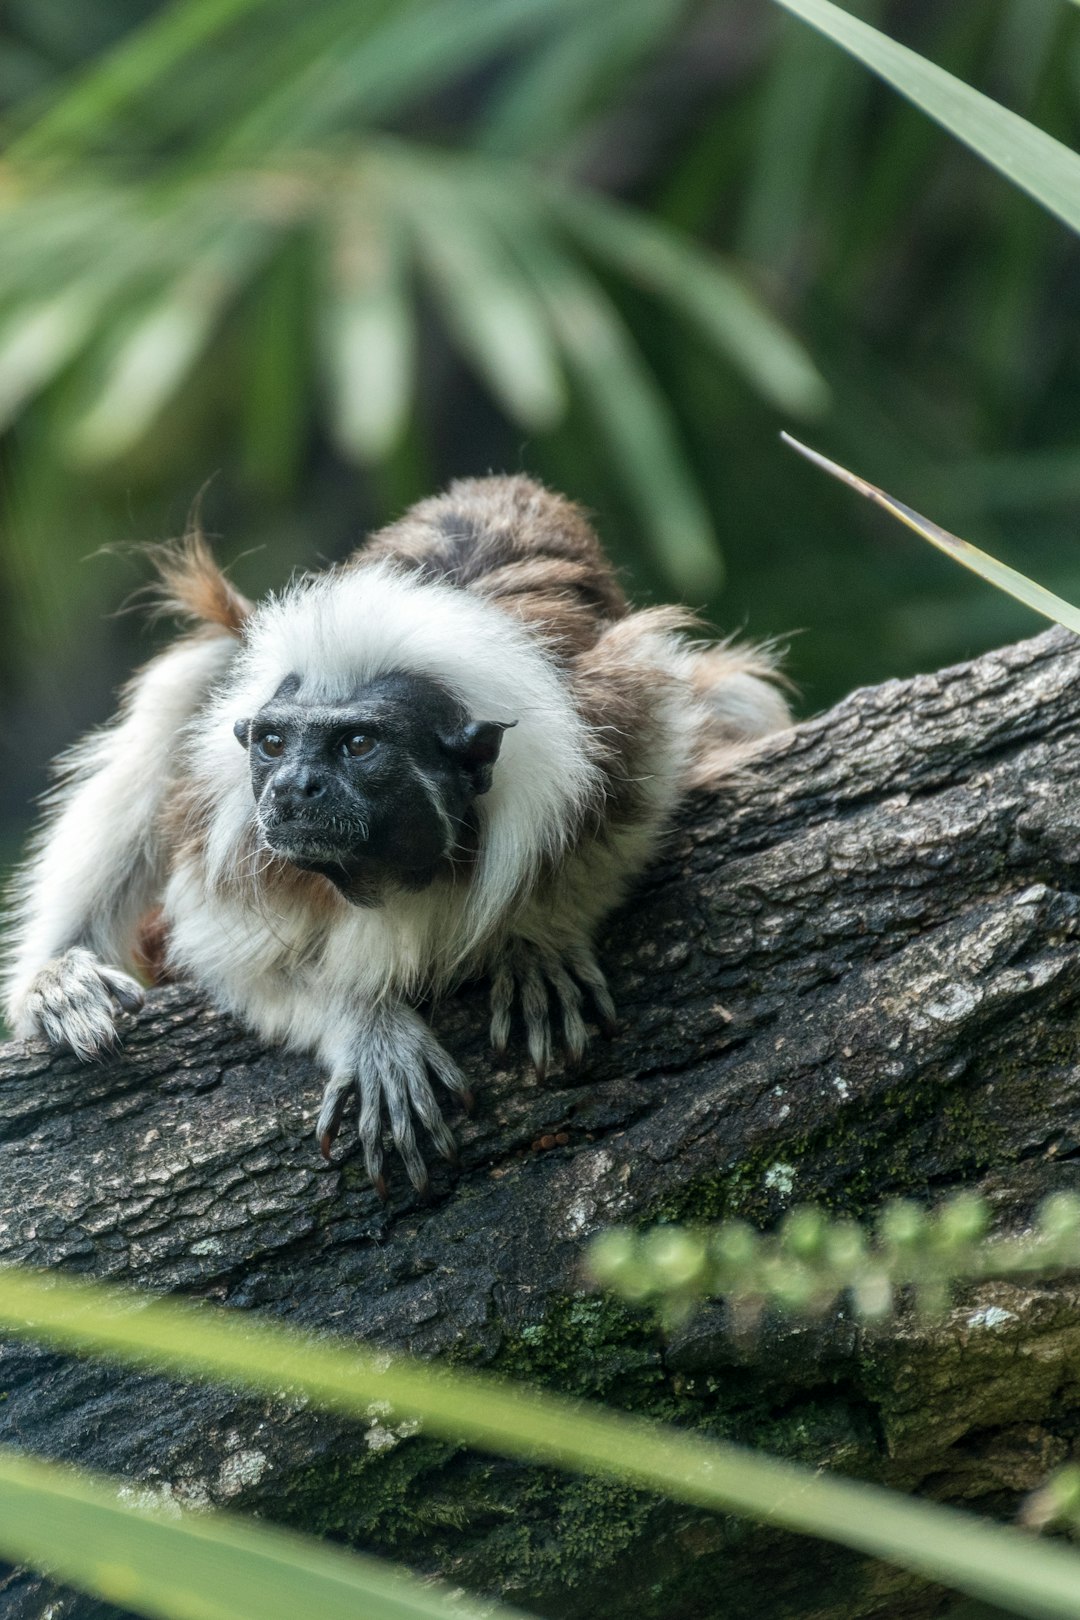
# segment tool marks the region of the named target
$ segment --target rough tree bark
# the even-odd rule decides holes
[[[435,1014],[438,1031],[479,1082],[477,1116],[459,1123],[462,1171],[436,1170],[433,1202],[419,1205],[399,1170],[388,1209],[379,1207],[356,1156],[322,1169],[311,1136],[319,1079],[308,1065],[270,1052],[177,989],[155,993],[116,1060],[98,1068],[12,1046],[0,1053],[0,1257],[174,1290],[420,1353],[483,1363],[875,1479],[1001,1513],[1073,1449],[1080,1426],[1080,1290],[1070,1280],[982,1289],[933,1331],[901,1320],[866,1335],[838,1316],[828,1327],[776,1329],[751,1349],[732,1344],[717,1306],[665,1343],[650,1322],[580,1290],[578,1262],[586,1235],[610,1222],[740,1212],[764,1223],[804,1198],[862,1215],[892,1193],[934,1198],[962,1185],[984,1188],[1004,1223],[1017,1225],[1045,1192],[1080,1184],[1080,890],[1080,644],[1053,631],[965,666],[859,693],[768,747],[753,778],[719,799],[688,804],[664,859],[611,929],[605,948],[624,1033],[593,1048],[583,1074],[538,1084],[522,1066],[495,1068],[484,1044],[484,995],[474,987]],[[529,1469],[370,1425],[124,1373],[12,1343],[0,1348],[0,1438],[125,1475],[179,1501],[227,1503],[361,1544],[552,1616],[923,1617],[946,1611],[948,1597],[913,1577],[812,1542],[660,1502],[613,1485]],[[2,1620],[84,1620],[102,1607],[16,1571],[0,1582]]]

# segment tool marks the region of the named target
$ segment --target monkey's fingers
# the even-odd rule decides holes
[[[325,1087],[316,1126],[316,1133],[322,1157],[329,1162],[333,1143],[339,1133],[341,1122],[351,1094],[355,1086],[355,1077],[349,1072],[333,1075]]]
[[[427,1192],[429,1183],[427,1167],[417,1143],[412,1118],[412,1109],[414,1078],[410,1065],[390,1060],[382,1067],[380,1075],[381,1089],[386,1102],[392,1137],[405,1166],[411,1182],[417,1192],[423,1194]],[[425,1078],[421,1083],[431,1093]]]
[[[142,1004],[143,994],[136,982],[118,969],[105,967],[86,949],[75,947],[47,964],[35,977],[26,996],[15,1031],[23,1037],[41,1035],[53,1046],[69,1049],[86,1062],[104,1056],[117,1049],[119,1042],[116,1027],[117,1010],[134,1010]]]
[[[331,1077],[325,1089],[316,1126],[316,1132],[322,1157],[330,1163],[332,1146],[338,1134],[349,1100],[355,1089],[360,1093],[359,1135],[370,1180],[379,1199],[385,1203],[389,1197],[387,1183],[382,1171],[381,1123],[381,1093],[377,1080],[357,1076],[348,1070]]]
[[[588,1042],[588,1034],[581,1010],[584,997],[581,989],[554,953],[546,953],[544,957],[544,970],[561,1011],[564,1053],[567,1066],[575,1069],[583,1058]]]
[[[99,966],[98,972],[113,998],[122,1010],[129,1013],[134,1013],[141,1009],[145,1002],[145,990],[135,979],[119,970],[106,966]]]
[[[610,1038],[617,1033],[619,1026],[617,1013],[604,975],[591,948],[586,945],[577,945],[566,952],[566,962],[578,980],[589,990],[600,1018],[600,1026],[603,1033]]]
[[[515,977],[509,961],[505,955],[498,964],[492,975],[490,999],[491,1005],[490,1040],[492,1048],[498,1057],[505,1057],[509,1047],[512,1013],[515,991]]]
[[[456,1141],[442,1114],[440,1107],[425,1074],[411,1070],[407,1077],[410,1102],[413,1110],[427,1129],[440,1156],[456,1168],[460,1164]]]
[[[443,1085],[461,1099],[467,1113],[471,1113],[475,1105],[474,1096],[462,1071],[429,1030],[424,1029],[422,1041],[422,1056],[425,1063]]]
[[[564,951],[546,950],[526,938],[511,939],[493,972],[491,982],[491,1041],[497,1055],[503,1055],[508,1045],[514,1001],[519,995],[529,1055],[539,1079],[545,1079],[554,1053],[561,1050],[567,1069],[577,1068],[583,1057],[590,1037],[583,1012],[585,991],[589,992],[602,1032],[609,1037],[618,1029],[615,1008],[603,974],[590,947],[584,942],[572,945]],[[555,1006],[561,1026],[561,1039],[554,1033]]]
[[[383,1159],[382,1138],[382,1091],[380,1077],[374,1066],[368,1062],[362,1064],[357,1081],[360,1104],[358,1133],[369,1178],[378,1196],[384,1203],[388,1196],[387,1183],[382,1172]]]
[[[551,1064],[552,1046],[549,1001],[547,987],[538,966],[534,952],[530,950],[519,953],[518,969],[522,1006],[525,1021],[528,1052],[538,1079],[543,1082]]]
[[[421,1031],[420,1050],[423,1066],[410,1070],[410,1092],[413,1108],[429,1132],[439,1155],[456,1168],[460,1163],[456,1141],[443,1116],[437,1100],[427,1080],[427,1070],[461,1100],[466,1112],[471,1113],[475,1105],[475,1100],[462,1071],[440,1044],[430,1030],[425,1027]]]

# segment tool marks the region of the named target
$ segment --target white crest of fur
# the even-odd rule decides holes
[[[588,734],[549,656],[523,628],[485,600],[441,583],[422,581],[386,562],[305,578],[258,608],[245,628],[245,644],[227,695],[217,700],[193,741],[192,762],[196,777],[211,784],[218,807],[205,854],[211,883],[229,874],[254,812],[248,763],[233,734],[234,722],[258,712],[288,675],[300,678],[299,700],[336,705],[348,701],[364,683],[395,670],[426,675],[442,683],[476,720],[508,723],[490,792],[477,801],[481,832],[479,856],[452,953],[458,963],[524,897],[544,857],[556,856],[600,783],[588,753]]]

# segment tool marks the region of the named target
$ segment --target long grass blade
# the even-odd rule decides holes
[[[1080,230],[1080,156],[1036,126],[827,0],[776,0],[777,4],[813,26],[878,75],[1074,230]]]
[[[399,1416],[417,1418],[432,1433],[511,1457],[612,1477],[693,1504],[746,1515],[891,1561],[1034,1620],[1075,1620],[1080,1578],[1080,1553],[942,1506],[910,1499],[868,1484],[828,1476],[733,1445],[702,1439],[659,1423],[514,1385],[481,1373],[441,1369],[359,1345],[308,1336],[280,1324],[242,1319],[233,1313],[12,1267],[0,1269],[0,1323],[12,1334],[188,1378],[209,1378],[286,1399],[301,1393],[322,1408],[364,1417],[372,1400],[387,1401]]]
[[[99,396],[71,430],[68,444],[77,461],[87,464],[107,461],[124,454],[141,439],[176,391],[209,339],[219,314],[215,308],[182,290],[153,308],[126,335],[113,358]]]
[[[315,1615],[324,1620],[510,1620],[518,1612],[487,1603],[476,1605],[371,1558],[352,1554],[286,1531],[271,1529],[225,1513],[163,1511],[147,1490],[141,1503],[129,1484],[47,1463],[0,1448],[0,1556],[71,1583],[119,1607],[164,1620],[296,1620],[296,1616]]]
[[[941,527],[871,483],[804,445],[786,433],[781,433],[782,440],[813,464],[872,501],[954,560],[1041,615],[1080,634],[1080,610],[1015,570]]]

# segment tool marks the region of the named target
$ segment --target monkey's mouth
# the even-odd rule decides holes
[[[275,853],[295,864],[304,866],[317,865],[339,866],[348,869],[354,868],[365,856],[366,830],[354,824],[328,825],[324,822],[316,823],[298,818],[280,818],[270,822],[262,822],[262,831],[267,844]]]

